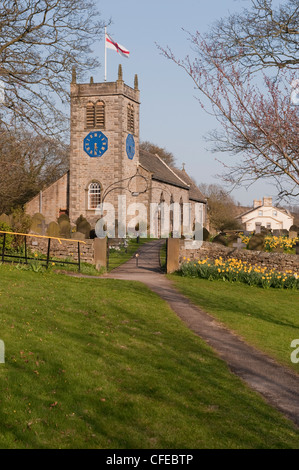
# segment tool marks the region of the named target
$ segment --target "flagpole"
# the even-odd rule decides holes
[[[107,55],[106,40],[106,31],[107,29],[105,25],[105,73],[104,80],[106,83],[107,77]]]

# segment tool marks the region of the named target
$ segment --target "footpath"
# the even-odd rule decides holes
[[[135,257],[112,271],[96,279],[106,278],[141,282],[167,302],[171,308],[181,319],[185,324],[211,346],[218,356],[224,360],[232,372],[238,376],[250,387],[261,394],[267,402],[279,410],[299,427],[299,375],[287,368],[277,363],[266,355],[246,343],[236,334],[228,329],[214,318],[195,305],[177,290],[173,284],[161,271],[159,253],[164,240],[156,240],[141,246],[138,252],[138,262]],[[77,276],[84,277],[82,274]]]

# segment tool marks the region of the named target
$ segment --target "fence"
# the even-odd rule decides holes
[[[43,236],[44,235],[27,234],[5,231],[0,231],[0,235],[2,235],[2,242],[1,262],[15,262],[13,261],[21,262],[25,262],[26,265],[31,260],[38,261],[42,263],[48,268],[50,262],[54,260],[50,258],[51,246],[51,240],[57,240],[59,243],[64,242],[73,243],[77,243],[77,261],[57,260],[55,257],[55,264],[63,264],[74,265],[78,266],[78,270],[80,273],[80,267],[81,263],[80,256],[80,243],[85,244],[84,240],[73,240],[55,237]],[[47,247],[47,251],[46,258],[42,258],[37,256],[31,256],[31,250],[28,249],[28,245],[27,240],[28,237],[45,239],[48,240]],[[12,253],[8,251],[6,243],[7,243],[7,235],[19,236],[24,237],[24,254]]]

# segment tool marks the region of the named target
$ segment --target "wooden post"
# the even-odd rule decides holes
[[[6,235],[4,232],[3,237],[3,241],[2,256],[2,262],[4,262],[4,257],[5,247],[6,239]]]
[[[179,268],[179,251],[180,239],[176,238],[168,238],[167,241],[167,260],[166,271],[167,273],[171,273],[177,271]]]
[[[107,238],[95,238],[94,241],[94,263],[96,267],[97,271],[98,270],[102,267],[108,268],[107,267]]]

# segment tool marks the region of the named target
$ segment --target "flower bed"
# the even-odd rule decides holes
[[[207,259],[196,261],[188,259],[184,259],[184,263],[180,266],[180,273],[186,277],[197,277],[212,280],[221,280],[231,282],[242,282],[251,286],[257,286],[265,288],[276,288],[299,289],[299,278],[298,274],[288,270],[281,272],[256,265],[252,266],[247,262],[232,258],[225,260],[220,257],[213,261]]]
[[[280,249],[287,253],[294,253],[295,249],[296,243],[299,242],[299,237],[294,238],[290,238],[287,236],[282,236],[266,235],[264,241],[264,250],[268,252],[272,252],[276,249]],[[240,239],[241,237],[242,242],[248,245],[251,237],[240,234]]]

